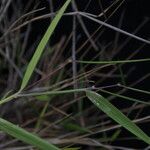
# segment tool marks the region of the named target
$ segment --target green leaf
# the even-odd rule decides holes
[[[101,91],[108,94],[112,95],[116,97],[119,97],[126,100],[135,102],[143,104],[150,105],[150,102],[146,102],[142,100],[137,99],[130,97],[119,94],[114,93],[101,89],[99,90]]]
[[[32,145],[35,146],[41,150],[60,150],[60,149],[49,143],[35,135],[30,133],[19,127],[1,118],[0,119],[0,130],[1,130],[14,137],[24,142]]]
[[[82,89],[78,88],[80,89],[75,89],[63,90],[59,91],[55,90],[42,92],[29,93],[25,94],[19,94],[18,97],[27,97],[34,96],[49,95],[60,95],[74,93],[81,92],[85,92],[87,88],[80,88]]]
[[[91,131],[86,128],[80,126],[74,123],[73,123],[65,122],[67,123],[63,123],[64,128],[69,129],[67,130],[77,131],[81,133],[91,133],[89,132]]]
[[[134,134],[140,139],[149,144],[150,144],[150,137],[146,134],[135,124],[128,118],[118,109],[113,105],[106,99],[102,96],[98,94],[95,92],[87,90],[86,93],[87,96],[91,101],[93,103],[100,109],[110,117],[118,123],[128,130],[132,133]]]
[[[59,10],[58,14],[57,14],[48,28],[42,39],[39,44],[32,58],[31,59],[31,60],[28,65],[24,76],[22,82],[21,86],[20,91],[24,89],[28,83],[35,68],[37,64],[38,63],[44,49],[46,45],[53,33],[62,16],[67,8],[67,7],[71,1],[72,0],[67,0],[60,10]]]
[[[111,65],[116,64],[130,63],[146,62],[149,62],[150,60],[150,58],[145,58],[147,59],[142,59],[128,60],[124,60],[110,61],[87,61],[77,60],[76,62],[83,64],[113,64]]]
[[[37,98],[35,99],[42,101],[49,101],[47,100],[52,99],[47,95],[40,95],[35,97]]]

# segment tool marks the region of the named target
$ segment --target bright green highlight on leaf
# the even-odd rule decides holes
[[[35,135],[30,133],[19,127],[1,118],[0,119],[0,130],[1,130],[10,135],[24,142],[32,145],[40,149],[41,150],[60,150],[60,149],[49,143]]]
[[[95,92],[87,90],[86,93],[87,96],[91,101],[93,103],[101,110],[114,120],[128,130],[132,133],[134,134],[140,139],[149,144],[150,144],[150,137],[144,133],[141,129],[128,118],[118,109],[113,105],[106,99],[102,96],[98,94]]]
[[[27,67],[24,77],[22,81],[21,88],[20,90],[23,90],[26,86],[28,83],[35,68],[37,64],[38,63],[44,49],[46,45],[53,33],[63,14],[67,7],[71,1],[72,0],[67,0],[60,10],[59,11],[55,18],[54,18],[52,22],[48,28],[45,34],[39,44],[32,58]]]

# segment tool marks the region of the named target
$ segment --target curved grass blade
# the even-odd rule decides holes
[[[0,119],[0,130],[1,130],[10,135],[26,143],[31,144],[31,145],[36,147],[41,150],[60,150],[60,149],[49,143],[35,135],[32,134],[17,126],[1,118]]]
[[[28,83],[35,68],[39,60],[46,45],[48,41],[52,35],[55,29],[61,18],[63,14],[67,8],[69,4],[71,1],[72,0],[67,0],[61,8],[58,13],[55,17],[50,25],[47,30],[39,44],[33,56],[28,65],[24,76],[22,82],[21,86],[20,91],[24,89]]]
[[[105,113],[111,118],[128,130],[135,135],[140,139],[149,144],[150,144],[150,137],[146,134],[135,124],[128,118],[118,109],[113,105],[106,99],[102,96],[98,94],[95,92],[87,90],[86,93],[87,96],[91,101],[93,103],[100,109]]]

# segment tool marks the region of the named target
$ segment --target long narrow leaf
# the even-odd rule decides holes
[[[40,149],[41,150],[60,150],[60,149],[49,143],[35,135],[32,134],[17,126],[1,118],[0,119],[0,130],[1,130],[14,137],[26,143],[31,144],[31,145],[36,147]]]
[[[125,60],[111,61],[87,61],[77,60],[76,62],[84,64],[119,64],[128,63],[132,63],[145,62],[149,62],[150,60],[150,58],[145,58],[147,59],[141,59],[129,60]]]
[[[58,14],[57,14],[48,28],[45,34],[39,44],[31,60],[28,65],[23,79],[22,82],[20,91],[25,88],[28,83],[35,68],[37,64],[38,63],[44,49],[47,43],[54,31],[62,16],[67,7],[71,1],[72,0],[67,0],[60,10],[59,10]]]
[[[30,93],[24,94],[19,94],[18,97],[27,97],[34,96],[49,95],[56,95],[67,94],[80,92],[84,92],[88,89],[86,88],[80,88],[82,89],[78,88],[80,89],[71,89],[67,90],[55,91],[55,90],[43,92]]]
[[[102,96],[98,94],[95,92],[87,90],[86,93],[87,96],[92,102],[93,103],[100,109],[110,117],[125,128],[142,140],[147,143],[150,144],[150,137],[146,134],[135,124],[128,118],[118,109],[113,105],[106,99]]]

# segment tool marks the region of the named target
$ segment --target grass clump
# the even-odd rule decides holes
[[[2,76],[0,80],[1,87],[0,114],[1,114],[0,123],[0,128],[2,137],[0,140],[0,149],[36,149],[48,150],[63,149],[67,150],[82,149],[141,149],[140,144],[135,145],[119,144],[124,142],[127,143],[138,142],[144,145],[142,148],[150,144],[149,132],[141,129],[148,125],[149,114],[145,113],[149,108],[149,103],[146,98],[150,93],[145,87],[149,77],[149,72],[144,71],[141,75],[140,66],[148,66],[150,58],[146,57],[139,57],[150,43],[147,39],[137,36],[137,32],[144,26],[147,25],[148,20],[143,21],[132,34],[120,28],[123,22],[125,12],[121,10],[121,18],[119,21],[119,27],[110,24],[109,20],[114,18],[116,13],[120,13],[119,9],[123,7],[124,1],[116,0],[108,6],[103,8],[102,1],[95,2],[101,9],[101,13],[97,15],[91,12],[96,12],[90,7],[94,3],[90,1],[83,7],[77,2],[69,0],[64,1],[59,8],[59,12],[54,1],[46,1],[45,7],[41,8],[41,2],[37,3],[33,1],[26,2],[26,7],[17,7],[23,5],[19,0],[15,2],[11,1],[7,2],[3,0],[0,9],[0,34],[1,32],[0,45],[1,65],[0,69]],[[44,34],[38,34],[37,39],[32,39],[37,36],[30,37],[37,26],[33,23],[43,23],[46,18],[51,21]],[[66,31],[65,26],[67,26],[67,35],[62,35],[61,30]],[[130,46],[130,42],[135,43],[134,50]],[[69,12],[65,12],[69,5],[70,4]],[[9,13],[8,9],[12,9],[12,14]],[[109,37],[110,31],[114,38]],[[136,124],[140,122],[141,128]],[[71,23],[66,22],[67,18]],[[140,75],[134,78],[135,74]],[[7,135],[11,135],[15,140],[10,137]],[[125,35],[125,39],[120,33]],[[130,52],[125,52],[128,48]],[[136,44],[137,40],[141,43]],[[53,39],[57,40],[54,43]],[[41,13],[45,10],[44,14]]]

